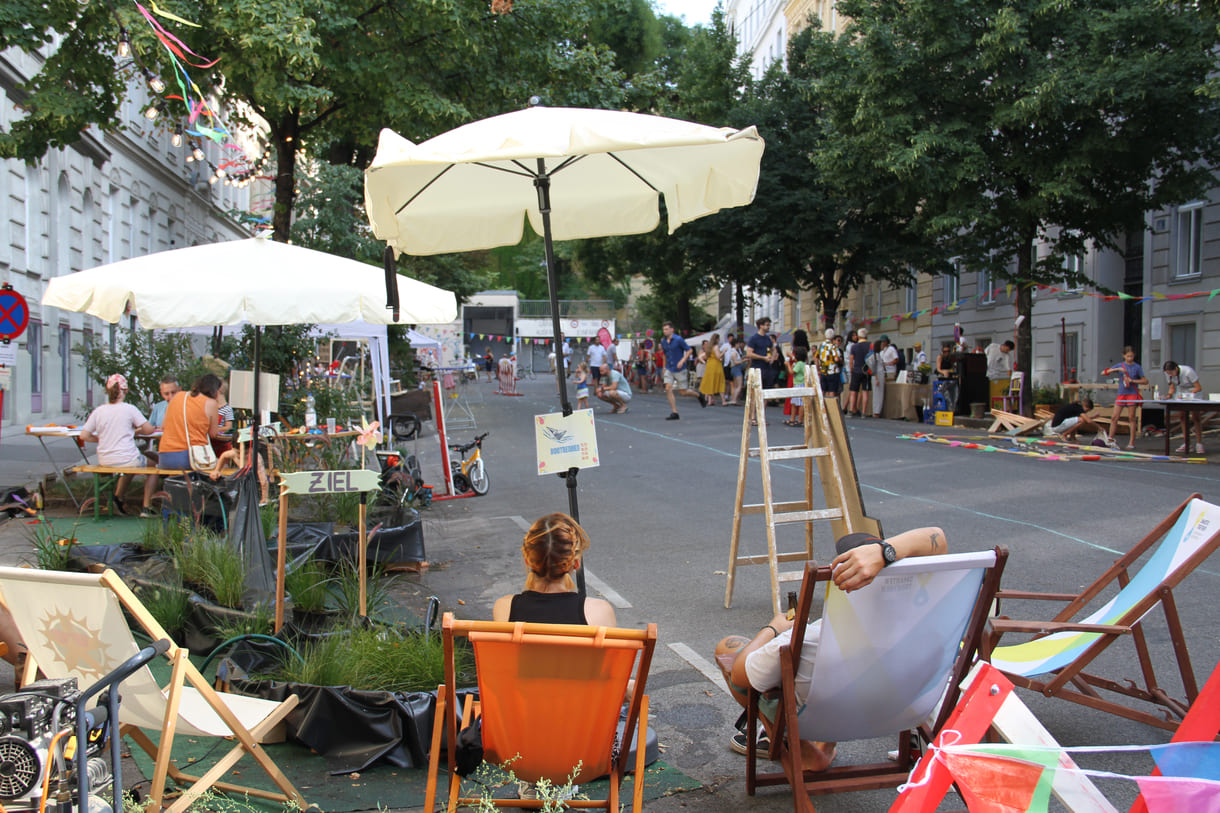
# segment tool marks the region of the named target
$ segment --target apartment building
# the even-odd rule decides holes
[[[106,396],[86,373],[82,349],[100,341],[116,346],[122,331],[139,328],[138,314],[130,313],[120,325],[110,325],[92,317],[41,306],[46,284],[52,278],[110,262],[170,249],[249,236],[250,229],[234,220],[233,212],[248,212],[257,186],[236,186],[215,178],[214,169],[233,157],[233,150],[202,139],[195,141],[175,130],[183,123],[167,120],[169,112],[151,121],[142,114],[149,99],[139,84],[133,84],[129,98],[119,110],[123,128],[110,134],[88,129],[72,147],[53,150],[32,166],[18,160],[0,161],[0,283],[8,283],[30,303],[30,322],[24,334],[16,340],[16,361],[4,393],[3,427],[21,427],[31,423],[78,422],[77,418]],[[18,85],[39,69],[39,59],[15,50],[0,52],[0,125],[9,127],[22,100]]]

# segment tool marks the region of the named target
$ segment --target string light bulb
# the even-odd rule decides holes
[[[182,128],[179,126],[174,129],[171,138],[171,143],[173,147],[180,147],[183,142],[183,135]],[[188,156],[188,161],[191,160],[191,156]]]
[[[205,157],[204,153],[200,147],[196,145],[193,150],[192,155],[196,161],[203,161]]]
[[[153,104],[148,107],[144,112],[144,117],[150,121],[155,121],[161,113],[159,105]]]
[[[120,35],[117,46],[117,54],[120,59],[125,59],[131,56],[131,46],[128,34],[125,28],[120,28]]]
[[[147,80],[149,88],[155,93],[159,94],[164,92],[166,88],[165,82],[159,77],[154,75],[150,75]]]

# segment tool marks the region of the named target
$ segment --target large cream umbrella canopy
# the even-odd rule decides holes
[[[381,132],[377,154],[365,174],[365,206],[375,236],[387,243],[387,252],[423,255],[484,249],[520,243],[526,220],[543,237],[555,348],[562,344],[552,241],[644,233],[657,227],[662,197],[671,235],[682,223],[753,201],[764,143],[754,127],[736,131],[651,115],[607,110],[535,107],[469,123],[417,145],[386,129]],[[561,363],[555,371],[563,415],[572,414]],[[569,513],[577,520],[576,469],[568,471]],[[583,571],[578,571],[578,584],[583,595]]]
[[[606,110],[535,107],[467,124],[417,145],[388,130],[382,130],[378,151],[365,176],[365,207],[375,235],[399,252],[419,255],[484,249],[521,242],[526,218],[537,234],[547,237],[535,182],[541,171],[550,181],[550,239],[561,240],[651,232],[659,222],[658,196],[664,196],[670,234],[683,223],[753,201],[764,144],[754,127],[741,130],[714,127],[657,116]]]
[[[364,321],[377,324],[393,324],[393,314],[386,307],[386,286],[383,268],[261,237],[181,248],[137,257],[51,279],[42,301],[44,305],[89,314],[115,324],[132,306],[146,328],[175,328],[250,323],[257,326]],[[400,321],[408,323],[446,323],[456,319],[456,300],[453,293],[400,275],[395,278],[402,309]]]

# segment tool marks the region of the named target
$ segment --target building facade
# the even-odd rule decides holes
[[[8,283],[27,300],[30,308],[29,327],[16,341],[16,361],[4,387],[3,426],[52,423],[79,423],[82,415],[105,397],[101,387],[86,374],[83,349],[99,341],[116,347],[122,331],[138,328],[138,314],[129,314],[121,325],[109,325],[93,317],[42,307],[41,300],[49,279],[99,265],[164,250],[249,236],[249,229],[238,224],[229,213],[248,210],[253,188],[210,181],[213,168],[230,159],[231,152],[222,159],[220,146],[206,141],[197,145],[173,137],[173,124],[149,120],[140,114],[148,98],[133,84],[131,96],[121,107],[122,129],[111,134],[88,129],[72,147],[49,151],[43,159],[32,165],[16,160],[0,161],[0,283]],[[20,83],[39,69],[39,59],[15,50],[0,52],[0,126],[9,127],[21,102]]]

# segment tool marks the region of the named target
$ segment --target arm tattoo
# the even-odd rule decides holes
[[[939,534],[933,533],[931,536],[931,550],[935,551],[939,548],[940,544],[938,540]]]

